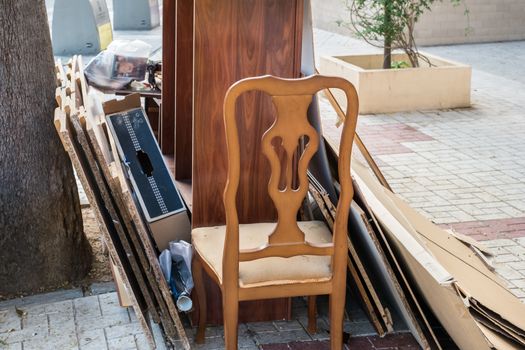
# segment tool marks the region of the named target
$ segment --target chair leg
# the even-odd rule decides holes
[[[238,338],[238,314],[239,302],[237,298],[228,294],[223,291],[223,308],[224,330],[225,346],[225,350],[237,350]]]
[[[198,256],[193,259],[192,265],[194,284],[199,306],[199,319],[197,333],[194,341],[198,344],[203,344],[205,341],[205,337],[206,317],[207,313],[206,296],[206,292],[204,287],[203,272],[203,268],[200,262]]]
[[[317,313],[316,304],[316,296],[308,296],[308,327],[307,329],[310,334],[314,334],[317,333],[317,328],[316,311]]]
[[[345,302],[345,290],[341,288],[334,288],[333,292],[330,296],[330,324],[331,350],[341,350],[343,345],[343,322]]]

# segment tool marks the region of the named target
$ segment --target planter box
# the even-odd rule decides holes
[[[417,110],[440,109],[463,107],[470,107],[471,67],[431,55],[424,54],[434,64],[430,68],[426,62],[420,62],[421,68],[382,69],[383,54],[371,54],[369,55],[353,55],[332,57],[326,56],[322,57],[320,63],[320,74],[344,77],[353,83],[357,90],[359,96],[360,114],[370,114]],[[334,90],[334,94],[343,107],[347,104],[345,99],[340,91]],[[405,54],[395,54],[391,56],[393,61],[409,61]]]

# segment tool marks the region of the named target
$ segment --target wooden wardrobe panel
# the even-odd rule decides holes
[[[284,77],[298,77],[300,69],[297,65],[298,41],[295,33],[300,33],[297,12],[302,6],[297,6],[298,0],[233,0],[225,1],[195,0],[194,117],[193,210],[193,227],[199,227],[225,223],[222,195],[227,175],[227,162],[222,110],[223,99],[227,90],[234,82],[247,77],[268,74]],[[243,223],[275,220],[275,209],[267,193],[267,186],[269,178],[269,167],[266,159],[260,151],[260,136],[274,121],[273,108],[268,97],[258,93],[249,93],[241,99],[238,106],[239,134],[244,156],[241,160],[242,175],[238,193],[239,220]]]
[[[193,81],[193,13],[194,0],[176,0],[176,82],[175,93],[176,97],[175,114],[175,180],[191,180],[192,168],[192,139],[193,97],[192,87]]]
[[[224,210],[222,200],[222,194],[226,179],[226,157],[224,129],[222,117],[222,106],[225,93],[231,84],[236,81],[236,70],[237,38],[235,34],[237,30],[237,23],[233,18],[238,0],[227,1],[205,0],[195,0],[194,27],[194,101],[193,148],[194,152],[192,181],[193,187],[193,201],[192,226],[196,227],[219,224],[224,224]]]
[[[163,5],[162,47],[162,72],[164,84],[162,88],[161,120],[158,141],[163,154],[173,154],[174,150],[174,126],[175,104],[175,90],[176,80],[175,69],[176,65],[175,58],[176,44],[175,40],[176,26],[176,10],[174,1],[166,1]]]
[[[227,175],[227,159],[222,107],[226,91],[234,82],[247,77],[269,74],[291,78],[300,76],[300,63],[302,24],[302,0],[194,0],[194,104],[193,135],[193,199],[192,226],[197,227],[226,224],[222,199]],[[251,92],[240,98],[237,109],[240,142],[242,146],[241,169],[242,174],[237,198],[239,219],[241,223],[272,221],[276,220],[276,212],[267,190],[270,172],[268,162],[260,150],[262,133],[274,122],[274,109],[269,98],[261,93]],[[290,299],[241,302],[239,317],[241,321],[256,321],[290,318]],[[222,323],[222,310],[220,290],[210,279],[206,278],[208,313],[208,323],[213,324]]]

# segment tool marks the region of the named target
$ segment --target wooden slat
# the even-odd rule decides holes
[[[160,146],[163,153],[168,154],[172,154],[174,150],[174,129],[175,107],[175,81],[176,77],[175,72],[176,63],[175,58],[176,50],[175,52],[176,18],[176,1],[171,0],[163,2],[162,48],[162,94],[161,115]]]
[[[69,121],[74,132],[74,138],[79,144],[79,148],[87,162],[96,184],[97,188],[101,195],[105,207],[114,223],[121,243],[129,259],[134,274],[138,281],[144,296],[148,305],[148,309],[151,313],[154,320],[158,323],[160,319],[156,309],[156,305],[153,300],[150,289],[146,281],[136,255],[138,253],[133,248],[126,232],[124,224],[120,214],[116,208],[114,201],[111,195],[111,191],[106,181],[101,173],[94,156],[91,151],[90,147],[83,130],[77,115],[69,116]]]
[[[176,0],[176,63],[175,96],[175,174],[175,180],[186,181],[191,180],[192,174],[192,129],[193,107],[193,91],[192,87],[193,81],[193,12],[194,0]]]
[[[347,266],[356,288],[359,296],[366,310],[364,310],[379,336],[383,336],[388,332],[393,331],[391,321],[385,320],[385,313],[383,308],[377,297],[374,287],[371,283],[361,262],[349,238],[348,243],[349,256],[347,260]],[[332,204],[326,193],[313,177],[309,173],[310,183],[310,191],[331,230],[333,229],[333,225],[335,218],[335,209],[328,206],[326,201]],[[323,191],[327,197],[323,197]]]

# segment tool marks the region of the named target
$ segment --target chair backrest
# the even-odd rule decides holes
[[[346,255],[347,225],[348,215],[353,194],[350,172],[350,158],[358,111],[358,101],[356,91],[352,84],[341,78],[315,75],[306,78],[298,79],[284,79],[271,76],[248,78],[237,82],[227,91],[224,103],[224,116],[228,157],[228,175],[224,195],[224,203],[226,214],[226,237],[224,250],[223,269],[224,273],[238,271],[238,262],[258,259],[271,256],[290,257],[296,255],[333,255],[338,249],[345,250],[342,254]],[[278,216],[277,225],[270,235],[268,244],[257,249],[239,251],[239,225],[236,204],[236,197],[240,175],[240,150],[236,119],[236,99],[246,91],[262,91],[270,96],[277,112],[275,121],[262,137],[262,151],[269,161],[271,170],[268,190],[276,208]],[[307,111],[314,94],[326,88],[337,88],[343,90],[347,99],[346,121],[343,128],[340,146],[339,161],[339,177],[341,189],[334,226],[333,243],[317,245],[305,241],[305,235],[299,228],[296,220],[298,211],[308,191],[307,171],[309,162],[317,150],[321,137],[308,121]],[[304,151],[298,158],[297,153],[300,143],[304,143]]]

